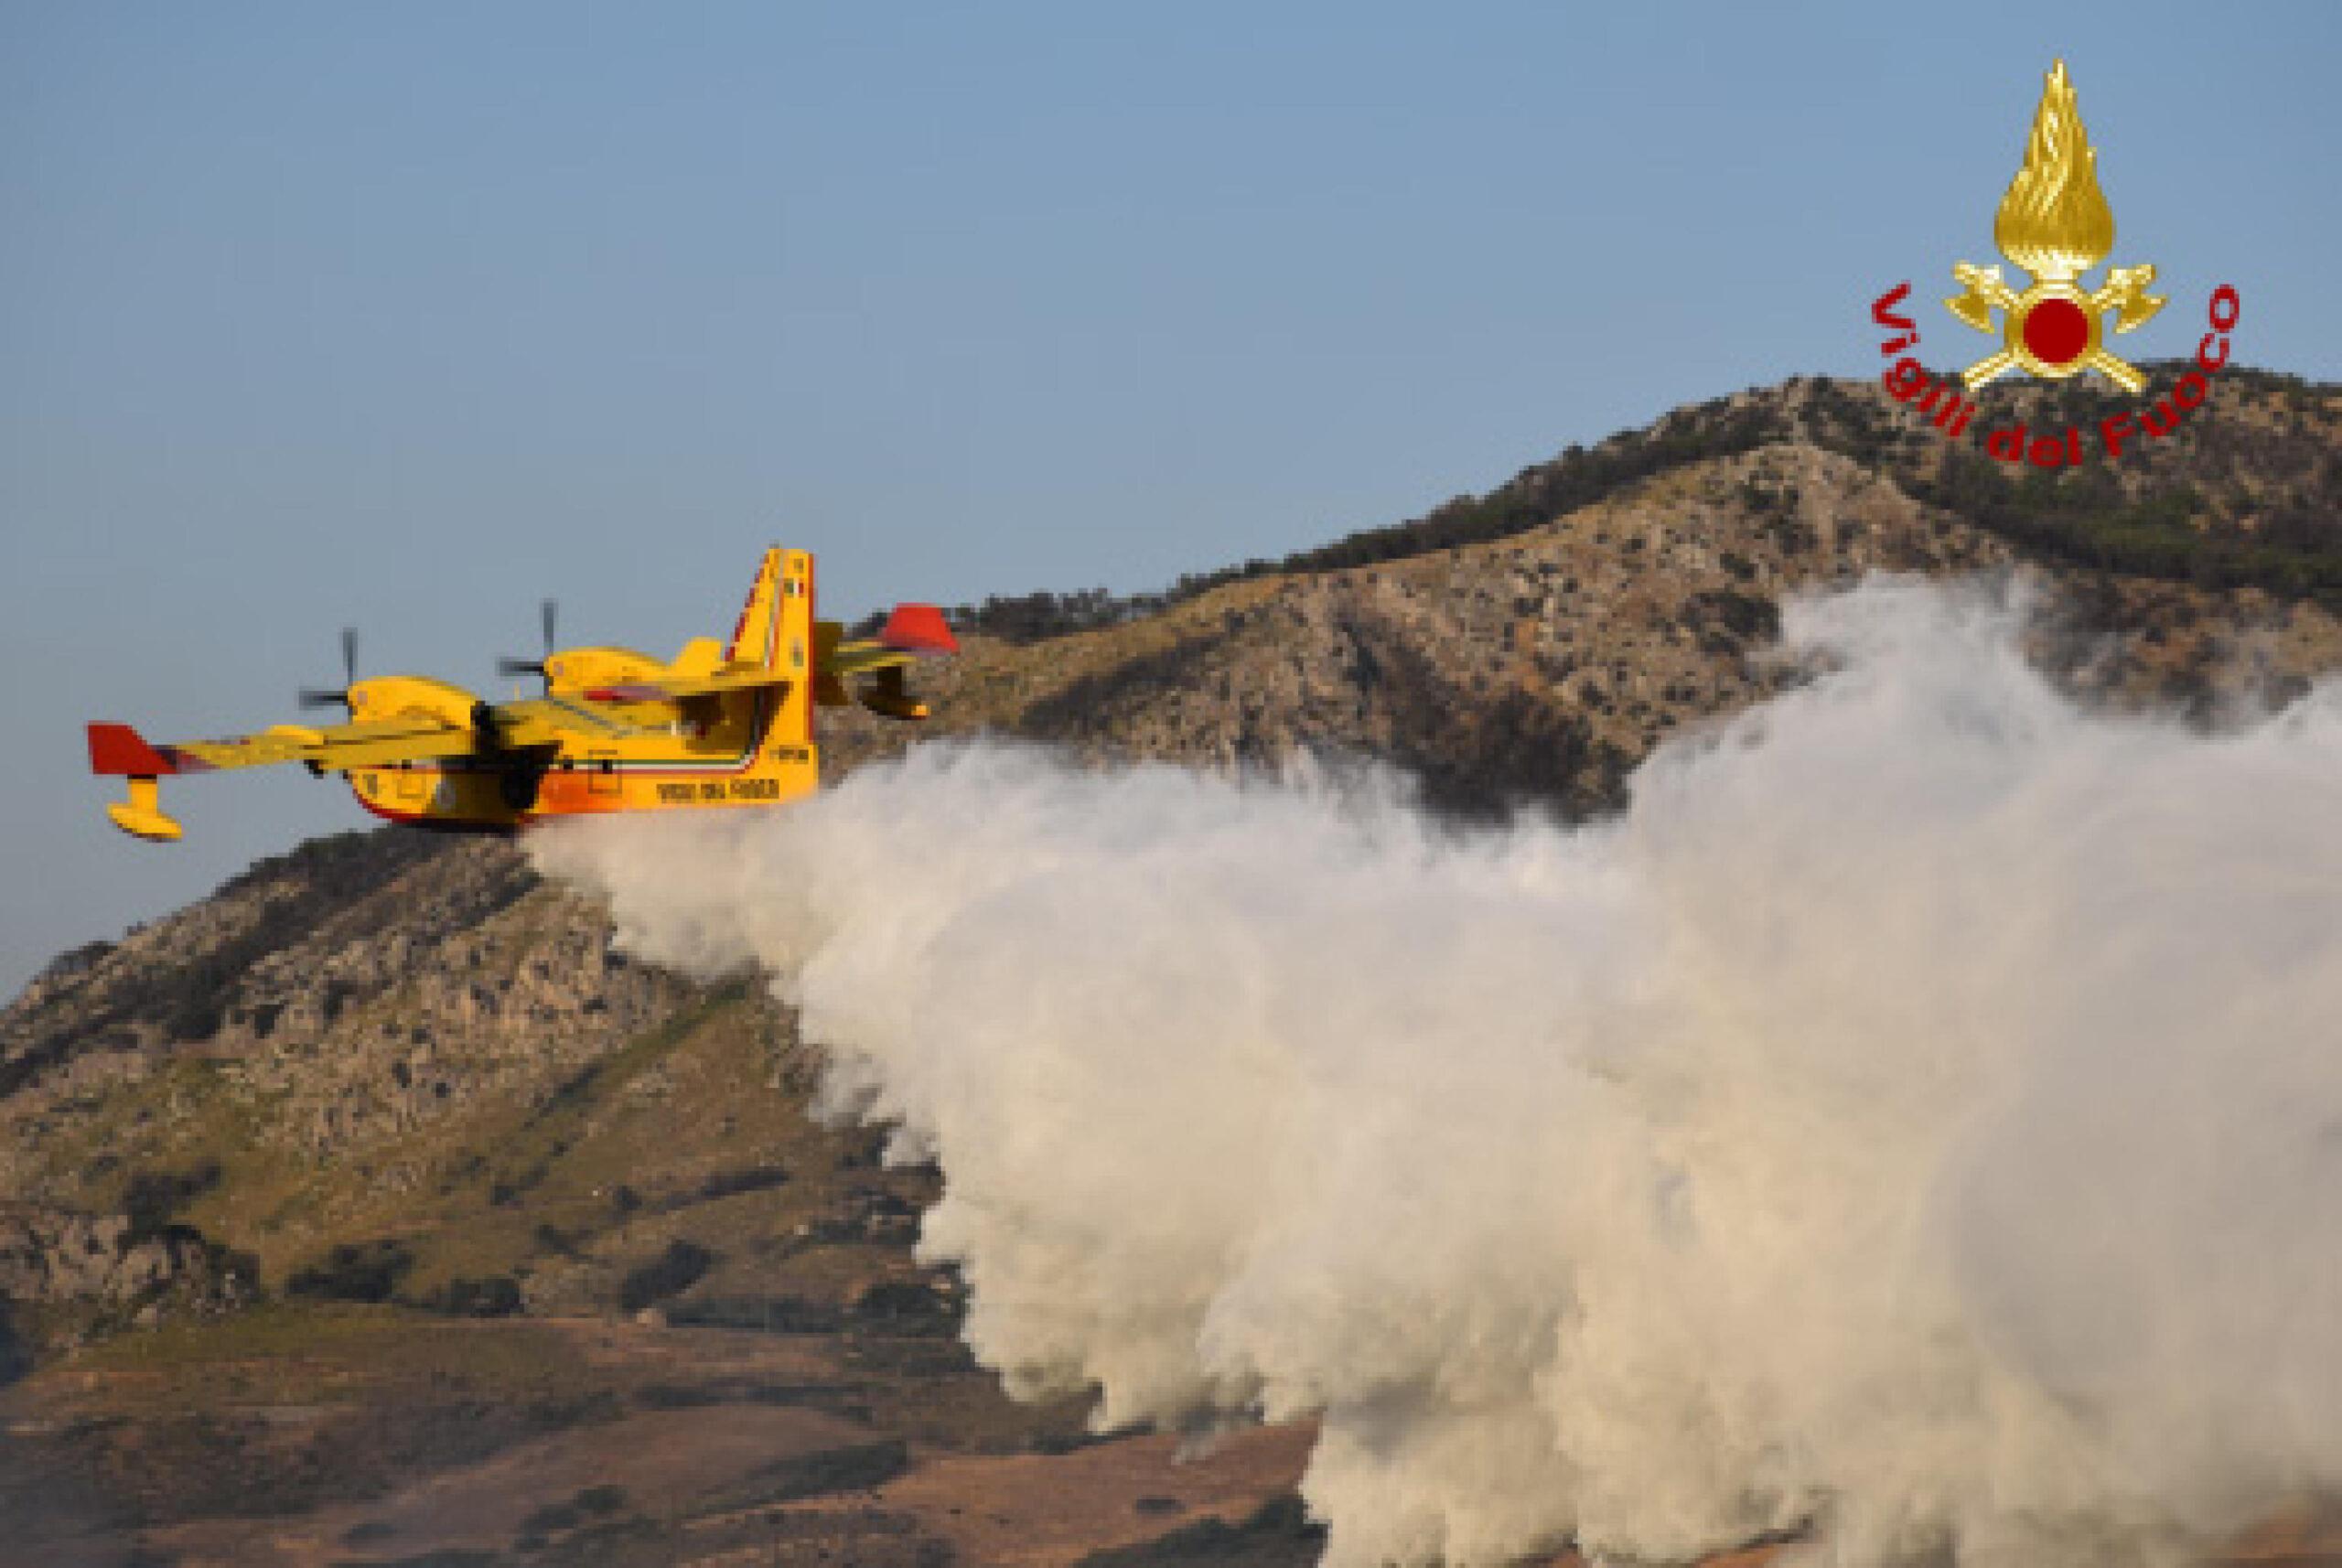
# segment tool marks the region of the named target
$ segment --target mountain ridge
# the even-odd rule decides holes
[[[1951,472],[1944,500],[1970,521],[2066,562],[2155,572],[2175,565],[2158,552],[2091,538],[2094,530],[2142,517],[2186,523],[2205,537],[2260,533],[2272,512],[2277,537],[2310,562],[2235,560],[2218,551],[2206,570],[2236,585],[2299,592],[2315,585],[2335,608],[2337,516],[2342,516],[2342,464],[2334,459],[2342,390],[2288,373],[2233,364],[2222,372],[2229,428],[2186,421],[2170,438],[2132,446],[2117,474],[2093,457],[2070,475],[1989,461],[1965,445],[1948,444],[1928,422],[1891,397],[1880,381],[1804,375],[1690,404],[1530,465],[1487,492],[1460,494],[1417,517],[1363,528],[1284,556],[1183,575],[1167,590],[1118,597],[1101,588],[1064,596],[1041,592],[957,607],[955,624],[1025,640],[1152,613],[1233,581],[1376,564],[1521,532],[1554,516],[1599,501],[1651,475],[1707,457],[1736,456],[1764,445],[1802,440],[1880,469],[1928,496]],[[2092,426],[2110,414],[2135,411],[2135,400],[2087,381],[1993,388],[1998,421]],[[2280,478],[2273,491],[2247,490],[2231,483],[2237,466],[2250,461]],[[2010,512],[2016,500],[2064,510],[2049,528],[2029,527]],[[2227,492],[2192,493],[2186,470],[2214,466]],[[2188,360],[2144,363],[2157,383]],[[2293,566],[2304,566],[2304,581],[2285,582]]]

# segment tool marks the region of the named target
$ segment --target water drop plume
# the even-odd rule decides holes
[[[1328,1562],[1493,1563],[1569,1541],[1619,1560],[1673,1561],[1784,1530],[1815,1561],[1851,1564],[2179,1563],[2294,1496],[2342,1478],[2342,684],[2216,731],[2079,708],[2025,661],[2022,595],[1889,578],[1789,607],[1784,638],[1820,674],[1648,759],[1620,816],[1574,828],[1527,815],[1501,831],[1444,827],[1375,772],[1229,778],[1152,766],[1080,771],[1041,751],[996,744],[930,745],[787,811],[584,823],[532,841],[544,869],[605,893],[633,951],[704,973],[757,963],[828,1053],[826,1110],[894,1123],[900,1155],[938,1160],[946,1182],[921,1249],[965,1271],[968,1343],[1020,1395],[1094,1387],[1101,1425],[1319,1418],[1305,1495],[1329,1525]]]

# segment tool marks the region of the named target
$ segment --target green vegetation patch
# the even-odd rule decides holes
[[[144,1410],[150,1396],[198,1410],[240,1404],[364,1402],[390,1390],[426,1386],[490,1396],[543,1394],[593,1383],[593,1369],[559,1331],[524,1323],[455,1323],[387,1306],[281,1302],[216,1318],[178,1321],[91,1345],[72,1362],[71,1375],[91,1374],[95,1391],[137,1389]]]

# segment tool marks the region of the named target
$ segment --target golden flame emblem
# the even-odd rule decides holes
[[[1995,244],[2011,262],[2046,281],[2068,281],[2099,263],[2112,248],[2115,235],[2114,217],[2097,182],[2096,153],[2090,146],[2061,59],[2051,70],[2027,143],[2025,161],[2001,203],[1994,227]]]
[[[1952,270],[1966,292],[1944,302],[1955,317],[1980,332],[1993,336],[1993,310],[2002,311],[2004,348],[1962,372],[1971,389],[2015,368],[2047,379],[2065,379],[2090,370],[2135,393],[2145,385],[2143,373],[2103,347],[2103,316],[2112,310],[2116,334],[2136,330],[2167,302],[2146,292],[2156,274],[2153,264],[2112,268],[2101,288],[2085,292],[2077,280],[2113,251],[2114,216],[2098,183],[2097,158],[2080,118],[2074,91],[2061,59],[2052,65],[2026,145],[2025,159],[1997,209],[1994,242],[2009,262],[2033,274],[2034,283],[2020,294],[2004,283],[2000,268],[1959,263]]]

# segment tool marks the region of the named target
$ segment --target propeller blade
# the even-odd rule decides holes
[[[548,696],[552,689],[552,679],[548,667],[556,646],[557,602],[550,597],[541,601],[541,628],[543,653],[536,660],[508,657],[499,658],[496,667],[500,675],[508,678],[533,675],[543,680]]]
[[[354,626],[344,626],[340,635],[342,660],[345,676],[344,687],[337,689],[304,687],[297,692],[297,704],[304,709],[339,706],[348,711],[354,711],[349,691],[357,682],[358,630]]]

